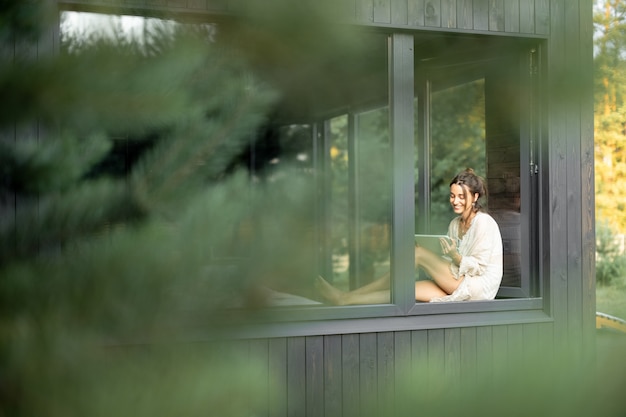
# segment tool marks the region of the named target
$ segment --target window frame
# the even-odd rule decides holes
[[[387,304],[340,306],[290,307],[270,308],[268,315],[272,321],[296,321],[383,318],[410,316],[432,316],[465,313],[469,316],[519,311],[544,311],[547,307],[542,296],[546,278],[539,263],[539,249],[531,250],[531,242],[535,241],[537,249],[541,247],[539,227],[529,229],[522,225],[535,221],[540,225],[541,175],[539,168],[542,145],[543,122],[541,118],[540,75],[542,47],[539,41],[533,37],[532,42],[536,45],[535,54],[528,60],[520,60],[520,67],[530,66],[534,68],[532,76],[527,79],[529,94],[521,99],[520,123],[520,178],[522,182],[521,195],[534,198],[522,198],[524,215],[531,218],[521,225],[522,236],[529,244],[521,246],[526,252],[521,256],[529,261],[522,261],[526,271],[520,288],[507,289],[498,294],[504,298],[495,300],[448,303],[416,303],[413,296],[413,281],[407,278],[415,275],[413,246],[415,225],[414,206],[414,133],[415,98],[412,89],[405,88],[409,84],[414,85],[414,90],[425,97],[430,93],[429,83],[414,79],[414,34],[396,33],[389,33],[389,96],[390,124],[394,170],[393,185],[391,271],[392,277],[391,302]],[[429,128],[428,106],[418,106],[417,113],[421,120],[425,136]],[[537,171],[525,179],[523,174],[525,165]],[[428,140],[423,140],[420,145],[424,151],[429,149]],[[522,141],[530,141],[530,146],[521,146]]]

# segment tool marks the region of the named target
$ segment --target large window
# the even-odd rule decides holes
[[[391,276],[390,293],[388,299],[373,299],[371,305],[381,305],[378,309],[364,307],[359,311],[374,315],[396,314],[400,311],[427,312],[429,307],[415,309],[412,290],[414,280],[428,278],[413,268],[414,274],[399,274],[394,236],[402,222],[393,221],[394,205],[407,204],[405,196],[392,195],[399,165],[393,158],[394,147],[413,149],[415,205],[401,213],[412,213],[415,233],[445,234],[449,222],[454,216],[448,201],[450,179],[461,170],[470,167],[486,179],[488,194],[486,209],[498,222],[502,234],[504,254],[504,275],[497,299],[539,297],[536,233],[538,195],[534,156],[538,153],[538,100],[535,89],[537,70],[528,70],[537,64],[536,45],[509,39],[492,40],[463,37],[449,38],[415,37],[413,74],[393,72],[394,62],[388,62],[390,70],[367,73],[368,89],[350,88],[352,84],[361,86],[366,72],[354,72],[354,79],[342,79],[343,87],[352,93],[337,108],[319,118],[311,117],[311,149],[317,149],[317,161],[314,167],[322,198],[318,205],[315,222],[318,232],[318,273],[341,291],[355,290],[385,275]],[[415,137],[410,148],[406,144],[406,138],[394,137],[391,117],[398,104],[391,95],[379,93],[398,76],[407,76],[414,87],[412,112]],[[385,61],[392,54],[379,48],[382,44],[393,46],[393,37],[370,35],[379,42],[372,50],[371,59]],[[319,307],[332,305],[314,290],[306,292]],[[408,256],[402,262],[413,262]]]

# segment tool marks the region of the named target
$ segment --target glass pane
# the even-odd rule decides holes
[[[388,273],[390,269],[391,172],[388,107],[384,107],[359,113],[354,116],[353,132],[349,131],[349,117],[345,115],[331,119],[330,128],[331,196],[330,200],[331,222],[330,231],[331,235],[333,268],[330,279],[335,287],[344,291],[352,290],[363,286]]]
[[[357,213],[358,247],[358,264],[355,282],[356,286],[364,285],[390,272],[390,246],[392,189],[391,154],[389,128],[389,114],[388,107],[378,108],[357,114],[357,165],[356,192],[358,209]]]
[[[472,168],[478,174],[486,178],[485,113],[485,101],[484,78],[444,88],[437,89],[437,85],[433,86],[433,93],[431,97],[431,168],[430,233],[445,234],[449,223],[454,215],[449,204],[449,182],[458,172],[468,167]]]
[[[329,183],[330,201],[330,226],[329,230],[330,236],[332,263],[332,277],[330,277],[335,286],[343,290],[348,288],[350,269],[350,239],[349,234],[350,226],[349,203],[349,165],[350,159],[348,149],[348,115],[344,115],[330,119],[330,179]]]
[[[269,148],[278,150],[276,157],[262,159],[271,161],[275,179],[279,177],[276,172],[283,169],[284,155],[279,154],[296,145],[296,156],[303,158],[303,163],[298,163],[315,183],[311,188],[315,191],[315,200],[312,204],[315,247],[311,249],[316,269],[314,273],[291,271],[273,279],[281,287],[274,287],[272,304],[283,305],[344,304],[335,296],[362,287],[390,271],[391,174],[388,93],[387,34],[363,34],[355,47],[345,51],[341,60],[333,63],[332,71],[313,71],[309,66],[296,77],[276,77],[275,82],[282,94],[276,110],[282,123],[286,120],[297,125],[309,125],[308,149],[304,141],[288,141]],[[386,299],[361,299],[347,304],[372,304],[388,302],[390,292],[386,289]],[[327,286],[317,278],[318,274],[326,280]],[[293,161],[286,166],[293,168]]]
[[[499,224],[503,242],[503,276],[501,290],[505,287],[522,287],[522,275],[521,260],[522,256],[521,185],[521,142],[520,99],[527,91],[521,92],[522,87],[520,83],[521,75],[515,71],[517,60],[502,60],[499,70],[495,69],[488,75],[486,88],[487,144],[489,207],[490,213]],[[530,223],[530,216],[526,215],[526,221]],[[529,146],[528,141],[524,141],[524,146]],[[527,245],[524,253],[529,253]]]

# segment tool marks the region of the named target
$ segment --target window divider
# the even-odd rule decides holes
[[[391,249],[391,276],[392,302],[405,312],[415,305],[414,288],[415,265],[414,252],[415,208],[414,201],[414,92],[414,38],[411,34],[394,33],[390,36],[389,59],[390,127],[392,144],[393,182]]]

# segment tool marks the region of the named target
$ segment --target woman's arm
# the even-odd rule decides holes
[[[473,232],[465,237],[471,240],[463,244],[464,248],[459,265],[459,271],[461,275],[478,276],[487,274],[494,275],[501,274],[502,266],[502,241],[498,225],[492,217],[483,212],[482,215],[475,218],[476,223]]]

